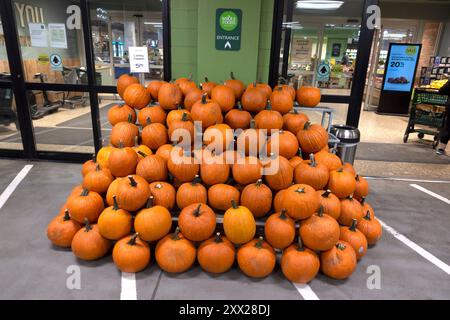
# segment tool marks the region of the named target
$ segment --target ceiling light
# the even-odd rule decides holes
[[[300,9],[306,9],[325,10],[335,10],[341,7],[344,2],[345,1],[324,0],[300,0],[296,2],[296,7]]]
[[[148,21],[144,22],[145,25],[162,25],[162,22],[146,22]]]

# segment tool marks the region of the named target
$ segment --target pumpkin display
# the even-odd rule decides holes
[[[255,182],[262,177],[262,166],[258,158],[251,156],[249,156],[233,164],[232,168],[232,172],[234,180],[239,183],[245,185]]]
[[[199,174],[200,166],[190,154],[190,152],[186,152],[180,147],[173,147],[177,149],[171,151],[171,156],[169,159],[167,164],[169,172],[180,182],[188,182],[194,180],[195,176]]]
[[[284,189],[279,191],[278,191],[274,197],[273,202],[274,211],[276,212],[280,212],[284,209],[283,204],[283,196],[286,189]]]
[[[158,101],[158,97],[159,89],[160,89],[162,85],[167,84],[167,82],[162,80],[153,80],[148,83],[146,90],[150,93],[152,100],[157,101]]]
[[[356,176],[356,172],[352,164],[348,163],[343,163],[342,168],[344,171],[348,172],[354,177]]]
[[[253,215],[249,209],[243,206],[238,206],[236,201],[232,200],[231,202],[232,206],[225,212],[223,219],[223,226],[226,237],[234,244],[242,244],[250,241],[254,237],[256,230],[256,225],[255,220]]]
[[[140,110],[137,117],[139,124],[143,127],[147,126],[149,124],[154,123],[158,123],[165,124],[166,122],[166,113],[163,108],[159,105],[150,105]],[[147,120],[150,119],[149,121]]]
[[[150,123],[150,118],[148,118],[148,124],[143,128],[142,133],[142,143],[148,147],[153,150],[157,150],[161,145],[167,144],[168,140],[168,135],[166,127],[160,123]]]
[[[274,85],[273,92],[274,92],[281,89],[282,92],[287,93],[288,93],[292,100],[294,101],[296,98],[296,91],[292,86],[285,84],[278,83],[275,87]]]
[[[160,181],[156,181],[158,182],[153,182],[149,184],[150,192],[153,197],[153,204],[161,206],[166,208],[170,211],[175,206],[176,196],[176,192],[174,187],[170,184],[166,182]]]
[[[190,111],[195,102],[200,101],[202,97],[202,95],[206,92],[209,96],[209,94],[207,91],[199,89],[200,88],[192,88],[185,97],[184,100],[184,106],[186,110]]]
[[[309,121],[309,117],[305,114],[300,112],[296,109],[294,107],[294,109],[287,113],[283,115],[283,130],[288,131],[294,134],[295,135],[297,135],[298,131],[302,130],[305,124]]]
[[[211,99],[218,103],[222,111],[222,112],[226,113],[227,112],[233,108],[235,104],[235,95],[233,89],[225,85],[216,85],[212,90],[211,95]]]
[[[347,226],[351,226],[353,219],[355,219],[359,221],[363,218],[364,214],[363,208],[360,203],[356,200],[350,195],[350,196],[346,198],[341,200],[341,210],[340,215],[338,219],[338,222],[342,225]]]
[[[137,126],[131,122],[132,119],[130,115],[127,122],[120,122],[113,126],[110,137],[110,141],[113,146],[117,147],[121,144],[126,147],[133,147],[135,144],[136,138],[139,134],[139,130]]]
[[[202,241],[206,240],[213,234],[216,227],[216,216],[213,210],[207,205],[203,203],[193,203],[183,208],[178,218],[178,224],[184,236],[188,239],[194,241]]]
[[[298,153],[299,147],[298,141],[295,135],[288,131],[280,130],[277,132],[272,134],[268,143],[267,151],[270,155],[270,153],[278,154],[288,159],[293,158]]]
[[[165,110],[173,110],[177,108],[180,104],[181,103],[183,98],[183,94],[180,88],[176,84],[172,83],[164,83],[160,88],[158,92],[158,101],[160,106]]]
[[[171,111],[167,114],[166,121],[166,126],[169,127],[170,127],[173,122],[178,121],[183,119],[183,116],[186,120],[191,120],[191,118],[190,111],[187,110],[182,106],[181,105],[177,107],[177,109]]]
[[[109,251],[111,247],[111,241],[102,237],[100,233],[96,224],[90,225],[87,218],[85,221],[85,226],[79,230],[77,232],[74,236],[71,245],[72,251],[74,255],[78,258],[82,260],[96,260],[106,255]]]
[[[346,198],[351,195],[352,195],[356,188],[356,181],[353,175],[346,171],[341,168],[340,169],[332,171],[330,173],[328,184],[328,189],[330,189],[338,198],[342,199]]]
[[[96,192],[85,189],[79,194],[71,196],[67,201],[66,205],[72,219],[80,223],[84,223],[86,218],[90,223],[96,222],[100,214],[104,210],[104,205],[102,197]]]
[[[356,254],[357,260],[359,260],[366,254],[368,245],[367,240],[363,233],[356,228],[357,224],[357,220],[354,218],[350,227],[344,226],[340,226],[340,237],[339,239],[344,241],[350,244],[353,248]]]
[[[296,98],[299,105],[303,107],[311,107],[309,108],[315,107],[320,103],[321,97],[321,93],[319,88],[304,86],[297,88],[297,91]]]
[[[179,273],[187,271],[193,264],[196,258],[196,250],[194,245],[182,235],[179,228],[177,228],[174,233],[166,236],[158,242],[155,251],[155,258],[160,268],[165,271],[171,273]]]
[[[334,279],[342,280],[349,277],[354,271],[356,269],[357,263],[356,253],[350,244],[344,241],[339,240],[331,249],[320,253],[320,257],[321,271],[326,275]]]
[[[208,189],[208,202],[211,207],[217,210],[225,211],[231,207],[231,201],[239,202],[241,198],[240,191],[233,186],[226,184],[215,184]]]
[[[124,98],[124,94],[125,90],[129,85],[134,84],[139,84],[139,80],[135,77],[128,74],[124,74],[120,76],[117,81],[117,91],[121,98]]]
[[[283,193],[281,200],[282,209],[286,209],[288,215],[295,220],[308,218],[314,214],[319,209],[320,205],[320,201],[319,197],[311,186],[303,184],[295,184],[288,188]]]
[[[265,237],[267,241],[273,248],[282,249],[286,248],[291,245],[295,237],[295,222],[287,215],[284,209],[280,211],[282,212],[272,214],[266,221],[264,227]]]
[[[118,205],[116,196],[113,196],[113,205],[109,207],[104,209],[100,215],[97,223],[100,234],[105,238],[111,240],[118,240],[126,236],[130,233],[132,226],[132,216],[126,210],[120,209]]]
[[[130,175],[125,179],[121,180],[117,189],[117,201],[120,208],[129,211],[135,211],[139,209],[144,206],[146,202],[150,195],[150,190],[147,181],[143,178],[137,175]]]
[[[340,199],[333,194],[332,194],[330,190],[319,190],[315,192],[320,196],[320,204],[323,208],[325,214],[327,214],[336,220],[339,218],[341,211],[341,204]]]
[[[181,78],[176,80],[175,82],[179,87],[181,90],[183,95],[186,96],[189,92],[197,87],[194,81],[192,81],[191,76],[190,74],[189,78]]]
[[[278,112],[282,115],[286,114],[293,109],[293,101],[292,97],[289,92],[284,91],[282,87],[278,87],[278,89],[274,90],[271,94],[269,100],[273,110]]]
[[[307,247],[315,251],[325,251],[330,249],[336,244],[339,239],[340,231],[339,225],[335,219],[328,215],[323,213],[323,207],[320,207],[317,213],[305,220],[301,221],[299,232],[304,243]]]
[[[283,123],[283,119],[281,114],[277,111],[272,110],[271,104],[267,104],[267,105],[266,109],[259,112],[255,117],[256,126],[258,129],[262,129],[267,130],[267,134],[271,136],[272,130],[278,130],[282,129]]]
[[[113,260],[117,268],[123,272],[134,273],[144,270],[146,268],[150,261],[151,254],[149,245],[138,237],[138,233],[125,237],[119,240],[114,246],[112,254]]]
[[[138,157],[138,163],[148,155],[152,155],[153,153],[151,149],[144,145],[137,145],[133,147],[133,150],[137,153]]]
[[[201,89],[208,94],[208,97],[211,98],[211,93],[214,87],[218,85],[217,83],[210,81],[209,81],[208,77],[205,77],[203,82],[200,85]],[[234,94],[234,91],[233,92]]]
[[[238,109],[232,109],[226,113],[224,120],[225,123],[229,125],[232,129],[248,129],[250,126],[250,122],[252,118],[251,114],[247,111],[243,110],[240,102],[239,101],[237,105]]]
[[[218,232],[215,236],[201,243],[198,249],[197,254],[197,258],[200,265],[202,269],[208,272],[218,274],[226,272],[230,270],[235,260],[235,249],[233,244],[229,240],[224,237]]]
[[[368,203],[367,202],[365,197],[363,197],[360,202],[363,208],[363,212],[366,213],[369,211],[370,217],[372,220],[375,216],[375,215],[373,207]]]
[[[294,174],[294,179],[296,183],[306,184],[312,186],[316,190],[321,190],[327,185],[329,177],[329,173],[328,168],[324,165],[315,161],[314,154],[310,154],[310,160],[304,161],[298,165],[295,169]]]
[[[176,120],[171,123],[168,128],[168,135],[170,140],[185,145],[190,145],[194,143],[195,128],[193,122],[189,121],[188,113],[184,112],[182,117],[180,120]],[[186,141],[183,140],[186,138]]]
[[[230,166],[226,162],[224,158],[225,157],[215,156],[213,160],[209,162],[210,161],[203,161],[200,165],[200,175],[202,180],[204,184],[211,186],[224,183],[229,179],[230,170]]]
[[[97,163],[96,169],[90,172],[84,177],[83,182],[83,187],[91,191],[94,191],[98,193],[105,193],[108,189],[109,185],[113,182],[114,179],[109,169],[105,168],[101,168]]]
[[[257,82],[252,82],[254,83],[249,83],[246,89],[247,91],[250,87],[250,89],[255,88],[259,90],[265,95],[267,101],[269,99],[272,93],[272,89],[267,83]]]
[[[275,166],[279,166],[275,173],[269,172],[268,173],[269,167],[265,167],[265,174],[264,178],[269,187],[273,190],[279,190],[288,188],[293,182],[294,170],[292,166],[288,160],[284,156],[280,156],[275,159]]]
[[[229,145],[234,142],[233,130],[226,124],[217,124],[207,128],[204,132],[203,137],[203,143],[207,148],[216,152],[222,152],[228,149]]]
[[[303,152],[305,152],[309,154],[318,152],[322,149],[327,146],[328,142],[328,133],[321,125],[315,124],[311,124],[309,121],[304,124],[304,127],[297,132],[297,137],[301,148]]]
[[[159,156],[165,160],[166,162],[169,160],[170,156],[173,146],[172,144],[165,144],[161,146],[157,149],[157,150],[155,154]]]
[[[158,240],[162,238],[169,233],[172,225],[172,218],[170,213],[167,208],[159,205],[154,205],[153,200],[154,200],[153,196],[150,196],[147,201],[146,207],[140,210],[137,214],[134,221],[134,227],[135,231],[139,233],[140,238],[144,240],[149,242]]]
[[[241,102],[243,109],[249,112],[253,113],[257,113],[264,110],[266,108],[267,102],[267,98],[264,92],[259,89],[255,87],[251,87],[246,89],[241,98]]]
[[[301,163],[303,162],[302,152],[300,148],[299,148],[296,156],[293,157],[289,159],[289,162],[294,169]]]
[[[259,179],[254,183],[247,185],[243,190],[241,194],[240,202],[242,206],[247,207],[255,217],[261,217],[266,215],[270,211],[272,204],[272,192],[268,186],[262,183],[262,179]]]
[[[276,261],[276,257],[275,252],[271,246],[260,237],[259,239],[255,239],[247,243],[239,248],[237,252],[237,260],[239,267],[244,274],[250,277],[255,278],[263,278],[269,275],[273,270],[275,266]]]
[[[151,101],[151,96],[149,92],[147,91],[145,87],[138,83],[134,83],[136,84],[131,84],[127,86],[123,94],[123,98],[126,104],[138,110],[139,110],[147,106]]]
[[[114,149],[111,153],[108,160],[108,167],[112,175],[116,177],[123,177],[134,173],[138,162],[138,157],[135,151],[131,148],[127,147],[123,147],[122,144],[119,144],[119,147]]]
[[[109,206],[113,206],[114,205],[114,201],[113,197],[116,196],[117,192],[117,189],[121,180],[125,178],[121,177],[118,177],[112,182],[108,188],[106,195],[106,202]]]
[[[335,154],[331,152],[325,150],[321,150],[314,155],[315,159],[318,164],[322,164],[327,167],[329,171],[337,170],[338,169],[342,167],[342,162],[340,158]]]
[[[256,129],[256,123],[254,119],[251,119],[250,124],[250,128],[246,129],[238,135],[237,142],[237,150],[240,152],[245,150],[245,155],[257,156],[263,149],[266,144],[267,137],[262,130]]]
[[[205,187],[201,184],[201,180],[197,174],[192,182],[186,182],[181,185],[178,189],[176,195],[176,201],[178,208],[182,209],[194,203],[200,203],[207,204],[207,191]]]
[[[368,245],[373,245],[381,239],[382,235],[382,227],[379,221],[375,217],[371,217],[370,211],[367,211],[365,216],[359,222],[358,220],[357,229],[363,233],[367,240]]]
[[[134,109],[129,106],[125,104],[121,104],[123,105],[115,105],[111,107],[108,111],[107,117],[110,124],[114,126],[115,125],[120,122],[127,122],[130,115],[131,117],[131,123],[135,123],[136,121],[136,113]]]
[[[306,284],[315,278],[320,268],[320,262],[319,258],[315,252],[303,246],[300,235],[298,238],[298,243],[293,244],[283,251],[281,259],[281,269],[285,277],[290,281],[297,283]]]
[[[244,83],[240,80],[235,78],[233,72],[230,72],[230,79],[225,81],[224,84],[225,85],[231,88],[235,94],[235,96],[237,100],[241,99],[241,97],[245,89],[245,87]]]
[[[207,99],[207,94],[203,94],[202,99],[196,102],[192,107],[191,112],[191,116],[193,121],[200,121],[202,126],[203,130],[213,125],[223,122],[223,118],[221,109],[219,105],[215,101]]]
[[[353,197],[359,201],[360,201],[364,198],[369,194],[369,185],[366,179],[363,177],[359,175],[356,175],[355,179],[356,181],[356,187],[353,194]]]
[[[95,159],[95,156],[94,159],[88,160],[87,161],[83,163],[81,172],[82,174],[83,179],[86,175],[88,173],[95,170],[98,164]]]
[[[53,245],[64,248],[70,248],[74,235],[81,229],[82,225],[78,222],[70,218],[69,209],[65,209],[63,215],[59,215],[54,218],[49,224],[47,228],[47,238],[51,241]]]

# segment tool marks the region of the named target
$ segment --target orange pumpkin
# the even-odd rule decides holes
[[[302,152],[300,148],[299,148],[296,156],[293,157],[289,159],[289,162],[294,169],[301,163],[303,162]]]
[[[126,104],[134,108],[139,110],[147,106],[151,101],[151,96],[149,92],[145,89],[145,87],[138,83],[134,84],[128,85],[124,92],[123,97],[124,100]]]
[[[286,114],[293,109],[293,101],[292,97],[289,92],[283,91],[283,87],[278,87],[278,89],[277,89],[271,93],[269,100],[273,110],[278,112],[283,115]]]
[[[277,150],[279,155],[289,159],[293,158],[298,153],[299,147],[298,141],[295,135],[289,131],[279,130],[279,131],[271,135],[268,145],[268,154],[273,153],[277,154]]]
[[[123,147],[120,143],[119,148],[114,148],[109,157],[108,162],[108,167],[112,175],[116,177],[123,177],[135,173],[136,168],[138,161],[138,157],[136,153],[133,149],[128,147]]]
[[[312,186],[316,190],[321,190],[327,185],[329,177],[329,173],[328,169],[324,164],[316,163],[315,159],[314,154],[310,154],[310,160],[304,161],[298,165],[295,169],[294,175],[294,179],[296,183],[301,183],[306,184]]]
[[[224,156],[214,156],[211,161],[202,161],[200,165],[200,175],[203,182],[207,185],[212,186],[218,184],[225,183],[229,178],[230,171],[230,167],[225,161]]]
[[[200,84],[201,89],[208,94],[208,97],[211,98],[211,93],[214,87],[218,85],[217,83],[210,81],[209,80],[206,76],[204,82]],[[234,91],[233,92],[234,94]]]
[[[90,225],[86,218],[85,227],[81,229],[77,232],[73,238],[71,246],[72,247],[72,251],[77,258],[84,260],[96,260],[106,255],[109,251],[111,247],[111,241],[104,238],[99,233],[97,225]]]
[[[223,273],[231,269],[235,259],[235,249],[233,244],[229,240],[217,233],[215,236],[205,241],[199,246],[197,254],[198,261],[202,269],[208,272],[218,274]]]
[[[149,242],[158,240],[162,238],[168,234],[171,228],[172,224],[172,218],[170,213],[167,208],[163,207],[159,205],[153,205],[153,197],[149,196],[146,207],[140,210],[137,214],[134,221],[134,228],[139,234],[142,239]]]
[[[305,245],[309,248],[316,251],[325,251],[330,249],[336,244],[339,239],[340,231],[339,225],[335,219],[328,215],[323,213],[323,207],[320,207],[317,213],[313,215],[307,219],[302,221],[300,226],[299,233],[301,236]]]
[[[268,104],[266,110],[260,111],[255,117],[256,126],[258,129],[262,129],[267,130],[267,134],[271,136],[272,130],[279,132],[277,131],[281,129],[282,129],[283,123],[283,119],[281,114],[277,111],[272,110],[272,108],[270,104]]]
[[[191,80],[191,76],[190,74],[189,78],[181,78],[176,80],[175,83],[176,84],[178,85],[182,92],[185,97],[189,92],[197,87],[194,81]]]
[[[334,247],[329,250],[325,251],[320,254],[321,271],[326,275],[331,278],[341,280],[349,277],[355,270],[357,265],[357,261],[356,254],[354,250],[350,244],[344,241],[339,240]]]
[[[340,238],[338,239],[345,241],[350,244],[353,248],[356,254],[357,260],[359,260],[366,254],[368,245],[367,240],[363,233],[356,228],[357,224],[357,219],[353,219],[351,227],[343,226],[340,227]]]
[[[184,236],[188,239],[194,241],[203,241],[209,238],[214,232],[216,225],[216,217],[214,211],[210,207],[203,203],[194,203],[187,206],[181,211],[178,219],[178,223],[181,230]]]
[[[215,184],[208,189],[208,197],[209,205],[216,210],[220,210],[224,211],[230,208],[232,200],[239,204],[240,198],[240,194],[239,190],[232,186],[227,184]]]
[[[218,103],[223,113],[227,112],[233,108],[235,104],[235,96],[234,92],[230,87],[223,85],[218,85],[213,88],[213,89],[211,93],[211,99]]]
[[[306,122],[301,130],[297,131],[297,137],[301,148],[303,152],[309,153],[315,153],[326,147],[328,143],[328,133],[321,125],[315,124],[311,124],[310,122]]]
[[[108,119],[111,124],[113,126],[120,122],[127,122],[130,115],[132,119],[131,123],[135,123],[136,121],[136,113],[134,109],[129,106],[125,104],[121,104],[123,105],[115,105],[111,107],[108,111]]]
[[[178,106],[177,109],[173,110],[172,110],[167,114],[166,123],[167,127],[169,127],[173,122],[184,119],[182,118],[186,116],[186,120],[191,120],[191,115],[189,111],[187,110],[182,106]]]
[[[223,122],[223,118],[221,109],[219,105],[215,101],[207,99],[207,94],[204,94],[201,100],[196,102],[192,107],[191,112],[191,116],[193,121],[200,121],[202,126],[203,130],[213,125]]]
[[[139,84],[139,80],[136,77],[128,75],[129,74],[124,74],[120,76],[117,81],[117,91],[121,98],[125,97],[124,96],[125,89],[130,85],[133,84]]]
[[[325,150],[321,150],[315,154],[315,159],[318,164],[322,164],[326,166],[330,172],[331,171],[336,170],[342,167],[342,162],[340,158],[335,154],[331,152]]]
[[[131,230],[132,226],[132,216],[126,210],[120,209],[118,205],[116,196],[113,196],[114,205],[103,210],[99,217],[98,222],[98,226],[99,232],[104,238],[112,240],[118,240],[129,234]]]
[[[356,175],[355,179],[356,181],[356,187],[353,195],[356,200],[360,201],[364,198],[369,194],[369,185],[366,179],[363,177],[359,175]]]
[[[173,234],[168,235],[159,241],[155,250],[155,258],[160,268],[165,271],[171,273],[179,273],[187,271],[192,266],[195,261],[196,255],[196,250],[194,245],[180,233],[179,228],[177,228]]]
[[[176,84],[172,83],[164,83],[160,88],[158,94],[158,100],[161,107],[166,110],[172,110],[177,108],[182,102],[183,94],[180,88]]]
[[[135,211],[143,207],[150,195],[149,187],[147,181],[143,178],[139,176],[135,175],[130,175],[126,177],[128,178],[120,181],[117,191],[117,200],[120,208],[124,209],[128,211]]]
[[[146,90],[150,93],[152,100],[157,101],[158,101],[158,95],[160,87],[168,82],[160,80],[153,80],[148,83]]]
[[[247,88],[243,94],[242,93],[241,101],[243,109],[250,112],[255,113],[259,112],[265,109],[267,104],[267,100],[268,98],[263,91],[255,87],[251,87],[253,88]]]
[[[294,109],[287,113],[283,115],[283,129],[297,135],[298,131],[303,129],[304,125],[309,121],[309,117],[305,114],[300,112],[296,109],[294,107]]]
[[[148,155],[148,156],[143,153],[141,153],[144,158],[138,164],[136,168],[136,174],[144,178],[147,182],[162,181],[166,180],[168,171],[167,169],[167,165],[163,158],[156,155]]]
[[[252,118],[251,114],[247,111],[243,110],[240,102],[237,103],[238,107],[237,109],[233,109],[227,112],[224,119],[225,123],[229,125],[231,128],[236,129],[246,129],[250,127],[250,122]]]
[[[151,149],[144,145],[137,145],[133,147],[133,150],[137,153],[138,157],[138,162],[145,158],[144,157],[148,155],[152,155],[153,153]]]
[[[96,222],[100,214],[104,210],[104,205],[102,197],[98,193],[84,189],[80,194],[71,196],[67,201],[66,206],[70,213],[71,218],[80,223],[84,223],[86,218],[89,223]]]
[[[320,103],[321,97],[321,93],[319,88],[304,86],[297,88],[297,94],[296,96],[298,104],[303,107],[315,107]]]
[[[182,209],[194,203],[202,203],[207,204],[207,191],[205,187],[201,184],[201,180],[197,174],[192,182],[186,182],[181,185],[178,189],[176,196],[176,201],[178,208]]]
[[[241,204],[249,209],[255,217],[261,217],[265,215],[270,211],[272,203],[272,193],[269,187],[262,183],[262,179],[258,179],[256,183],[250,184],[246,186],[243,190],[241,194]]]
[[[81,229],[82,225],[76,221],[71,218],[67,209],[65,209],[64,214],[56,216],[49,224],[47,228],[47,238],[51,241],[53,245],[64,248],[70,248],[73,238],[77,232]]]
[[[202,96],[207,91],[197,88],[192,88],[185,97],[184,102],[184,106],[186,109],[186,110],[190,111],[194,103],[201,100]]]
[[[359,221],[357,225],[357,229],[363,233],[366,238],[369,245],[373,245],[381,239],[382,235],[382,227],[379,221],[375,217],[371,218],[371,216],[370,211],[367,211],[365,216]]]
[[[262,278],[267,276],[272,273],[276,263],[276,257],[275,252],[271,246],[260,237],[259,239],[255,239],[251,241],[240,247],[237,253],[237,259],[239,267],[243,273],[250,277],[255,278]]]
[[[159,156],[165,160],[166,162],[169,160],[170,156],[173,146],[172,144],[165,144],[161,146],[157,149],[157,150],[155,154]]]
[[[153,201],[154,205],[163,206],[169,210],[173,209],[175,204],[176,192],[174,187],[170,184],[166,182],[160,181],[156,181],[158,182],[153,182],[149,184],[150,192],[153,197]]]
[[[231,79],[225,81],[224,84],[225,85],[229,87],[234,91],[236,99],[238,100],[242,98],[241,97],[245,89],[245,86],[243,82],[242,81],[235,78],[233,72],[230,72],[230,77]]]
[[[267,83],[263,83],[259,82],[260,83],[254,82],[249,84],[248,83],[247,89],[251,88],[255,88],[259,90],[265,95],[267,101],[269,99],[272,93],[272,89]]]
[[[148,125],[143,128],[142,133],[142,143],[148,147],[153,150],[157,150],[161,145],[167,144],[168,140],[168,135],[166,127],[160,123],[150,123],[150,119],[148,117]]]
[[[187,146],[191,145],[194,141],[195,129],[193,122],[189,120],[189,116],[187,112],[184,112],[181,119],[179,120],[172,121],[168,127],[168,131],[169,139],[180,144],[182,143]]]
[[[355,177],[356,176],[356,172],[352,164],[348,163],[344,163],[342,166],[342,168],[343,170],[348,172],[353,176]]]
[[[108,188],[106,195],[106,202],[109,206],[113,206],[114,205],[114,201],[113,197],[116,195],[117,191],[117,189],[121,180],[125,178],[121,177],[118,177],[120,178],[117,178],[112,182]]]
[[[280,212],[284,209],[283,202],[283,197],[286,190],[287,189],[283,189],[283,190],[278,191],[275,196],[273,202],[274,211],[276,212]]]
[[[162,107],[158,105],[150,105],[140,110],[139,109],[138,117],[138,121],[141,126],[144,127],[152,123],[158,123],[165,124],[166,120],[166,113]],[[151,119],[148,123],[147,119]]]
[[[105,193],[108,189],[109,185],[113,182],[114,179],[109,169],[105,168],[101,168],[97,163],[96,169],[90,172],[84,177],[83,182],[83,187],[91,191],[94,191],[98,193]]]
[[[245,185],[255,182],[262,177],[262,166],[258,158],[251,156],[249,156],[233,164],[232,168],[232,172],[234,180],[239,183]]]
[[[278,83],[273,89],[273,93],[274,92],[281,89],[282,92],[288,93],[293,101],[295,100],[296,96],[296,91],[292,86],[285,84]]]
[[[129,122],[120,122],[113,126],[110,137],[110,141],[113,146],[118,147],[121,142],[124,147],[132,147],[135,145],[136,139],[139,135],[139,130],[137,126],[131,122],[132,120],[130,115],[128,121]]]
[[[199,173],[200,166],[190,154],[187,150],[186,152],[180,147],[173,147],[177,149],[172,150],[171,155],[169,159],[167,164],[169,172],[180,182],[188,182],[194,180],[195,176]]]
[[[332,194],[330,190],[319,190],[315,192],[320,196],[320,204],[324,209],[324,213],[327,214],[337,220],[339,218],[341,211],[341,203],[339,199],[333,194]]]
[[[346,198],[351,195],[352,195],[356,188],[356,180],[352,174],[340,168],[341,169],[335,170],[330,172],[329,182],[328,183],[328,187],[338,198],[342,199]]]
[[[311,186],[303,184],[295,184],[288,188],[283,193],[281,198],[281,202],[282,208],[287,210],[288,215],[295,220],[308,218],[314,214],[319,209],[320,205],[320,201],[319,197]]]
[[[350,196],[345,199],[341,199],[341,210],[340,215],[338,219],[338,222],[342,225],[347,226],[351,226],[353,219],[356,219],[358,222],[363,218],[364,214],[363,208],[360,203],[356,200],[350,195]]]
[[[320,268],[320,260],[315,252],[303,246],[300,235],[298,238],[298,243],[292,245],[283,251],[281,259],[281,268],[284,275],[287,279],[293,282],[305,284],[309,282],[314,279],[318,272]]]
[[[269,187],[274,190],[279,190],[287,188],[291,185],[293,180],[294,174],[294,170],[289,161],[283,156],[278,156],[275,160],[278,164],[278,170],[274,173],[269,173],[267,166],[265,169],[265,180]]]
[[[273,247],[279,249],[283,249],[288,247],[293,242],[295,235],[295,222],[290,217],[286,215],[286,211],[283,210],[279,213],[275,213],[270,216],[266,221],[264,227],[265,237],[269,244]]]
[[[138,232],[133,235],[129,236],[123,238],[114,245],[112,256],[115,264],[117,268],[123,272],[134,273],[144,270],[150,262],[150,248],[146,242],[138,238]]]
[[[211,150],[215,150],[217,152],[221,152],[227,150],[234,141],[233,131],[229,125],[225,124],[217,124],[207,128],[204,132],[203,137],[203,142],[206,147]]]
[[[360,202],[363,207],[363,212],[366,213],[369,211],[370,217],[372,220],[375,216],[374,209],[372,207],[369,203],[367,203],[365,198],[363,197]]]
[[[92,171],[96,170],[97,165],[98,165],[95,158],[95,156],[94,154],[94,158],[83,163],[81,173],[82,173],[82,177],[85,177],[87,173],[88,173]]]

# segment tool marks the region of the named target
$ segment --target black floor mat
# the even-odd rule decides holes
[[[86,128],[91,128],[92,126],[91,116],[90,112],[80,116],[61,123],[56,126],[59,127],[65,127]],[[115,105],[115,103],[112,103],[100,108],[100,117],[101,125],[102,129],[111,129],[111,126],[107,119],[107,115],[108,111],[111,107]],[[90,107],[85,107],[88,108]]]

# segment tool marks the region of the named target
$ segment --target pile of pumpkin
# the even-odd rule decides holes
[[[175,273],[187,271],[196,260],[205,271],[222,274],[231,268],[236,258],[239,268],[248,276],[258,278],[270,275],[276,264],[276,249],[281,251],[281,270],[290,281],[305,283],[311,281],[320,270],[327,276],[338,279],[346,278],[355,270],[358,260],[365,255],[368,247],[380,239],[382,230],[372,208],[365,200],[369,192],[368,182],[356,173],[351,164],[343,163],[328,147],[328,132],[319,125],[310,123],[307,115],[293,109],[295,99],[302,106],[315,107],[320,101],[320,91],[316,88],[301,87],[297,90],[285,84],[279,84],[273,89],[266,84],[256,83],[247,86],[233,77],[220,85],[206,80],[199,87],[187,77],[172,82],[153,81],[145,88],[133,76],[123,75],[118,81],[117,89],[125,104],[111,107],[108,114],[112,127],[109,146],[103,146],[94,159],[82,164],[83,183],[75,187],[57,217],[48,225],[47,236],[55,246],[71,248],[78,259],[91,260],[101,258],[112,249],[113,261],[122,272],[139,272],[149,264],[152,251],[160,268],[167,272]],[[204,141],[204,148],[191,153],[170,142],[171,133],[180,127],[194,135],[194,121],[201,121],[204,133],[213,128],[223,133],[223,153],[208,150],[209,141]],[[267,148],[268,157],[257,159],[235,150],[233,137],[227,129],[241,129],[244,135],[263,129],[277,130],[258,144],[258,149]],[[276,174],[265,175],[263,170],[274,160],[280,162]],[[279,135],[279,155],[274,156],[270,151],[274,135]],[[232,165],[219,161],[204,161],[199,164],[194,159],[242,159]],[[171,157],[172,151],[184,158],[183,163],[175,163]],[[264,231],[257,232],[255,218],[264,221]],[[216,214],[223,214],[222,224],[218,224]]]

